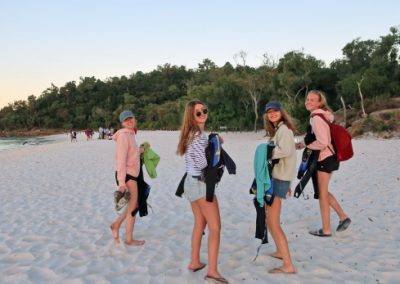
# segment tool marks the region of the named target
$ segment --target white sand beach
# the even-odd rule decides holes
[[[0,283],[56,283],[69,284],[92,283],[206,283],[203,279],[206,269],[194,273],[187,270],[190,254],[190,241],[192,226],[192,215],[188,201],[174,195],[184,169],[184,159],[175,154],[179,132],[155,131],[139,131],[137,138],[139,143],[148,141],[161,158],[156,179],[145,178],[152,188],[149,199],[151,206],[148,217],[137,218],[134,234],[136,238],[147,240],[143,247],[130,247],[114,244],[109,227],[116,215],[113,205],[113,192],[116,188],[114,177],[114,142],[105,140],[85,141],[82,133],[78,137],[78,143],[70,143],[68,135],[57,135],[55,143],[0,152]],[[342,233],[336,233],[330,238],[320,238],[309,235],[307,231],[321,227],[318,202],[312,198],[311,182],[304,191],[311,199],[290,198],[283,203],[282,222],[297,271],[296,275],[270,275],[267,270],[281,265],[280,261],[267,255],[275,250],[271,237],[269,244],[263,245],[257,260],[253,262],[260,240],[254,238],[256,214],[248,190],[253,177],[253,157],[256,146],[264,141],[263,132],[255,133],[223,133],[225,149],[237,163],[237,175],[231,176],[225,173],[217,189],[222,219],[222,233],[219,263],[220,273],[233,283],[400,283],[400,140],[354,139],[355,156],[350,160],[342,163],[339,171],[334,174],[330,188],[352,220],[350,227]],[[202,261],[207,262],[206,232],[202,247]],[[332,212],[332,226],[333,232],[338,224],[337,216]],[[298,151],[298,163],[302,154]],[[294,179],[292,188],[298,183]],[[125,232],[121,229],[121,239]]]

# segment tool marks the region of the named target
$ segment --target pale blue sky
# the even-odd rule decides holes
[[[375,39],[388,34],[391,26],[400,27],[400,1],[396,0],[335,0],[330,1],[302,0],[259,1],[211,0],[194,1],[186,0],[141,0],[67,0],[0,0],[0,108],[18,99],[25,100],[31,94],[38,96],[52,84],[60,87],[69,81],[79,82],[79,77],[94,76],[102,80],[115,76],[129,75],[137,71],[147,72],[167,63],[194,68],[205,58],[209,58],[219,66],[228,61],[235,65],[234,55],[242,50],[248,53],[247,63],[253,67],[262,64],[262,54],[267,53],[277,59],[292,50],[302,50],[329,64],[332,60],[341,58],[343,46],[359,36],[362,40]]]

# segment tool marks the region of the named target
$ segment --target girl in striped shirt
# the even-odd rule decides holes
[[[208,139],[205,130],[205,125],[208,115],[208,110],[202,101],[194,100],[186,104],[181,130],[179,142],[176,154],[185,156],[185,163],[187,176],[184,185],[184,195],[190,202],[194,218],[194,224],[191,241],[191,260],[187,268],[193,272],[203,269],[207,264],[200,262],[200,249],[203,233],[207,224],[209,232],[208,237],[208,272],[204,279],[218,283],[229,283],[218,271],[217,267],[220,242],[221,222],[217,197],[215,195],[212,202],[206,202],[206,185],[202,180],[202,170],[207,167],[207,162],[205,152],[208,143]]]

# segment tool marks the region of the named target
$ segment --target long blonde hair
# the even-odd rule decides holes
[[[294,134],[295,134],[297,130],[293,121],[289,114],[282,108],[279,110],[281,113],[281,117],[280,121],[284,121],[283,122],[289,129],[291,129]],[[264,116],[264,127],[266,131],[266,136],[268,136],[271,138],[275,136],[277,130],[273,123],[272,122],[268,120],[267,114],[265,111]]]
[[[185,109],[184,115],[183,117],[181,129],[179,141],[176,153],[179,155],[184,155],[186,151],[188,146],[193,140],[196,133],[201,131],[201,130],[195,120],[194,114],[195,112],[195,105],[200,104],[204,106],[206,105],[199,100],[192,100],[187,103]]]
[[[324,92],[317,90],[310,90],[307,94],[307,96],[312,93],[317,95],[319,98],[320,106],[319,108],[324,110],[327,111],[333,112],[331,108],[329,106],[327,101],[326,96],[324,93]]]

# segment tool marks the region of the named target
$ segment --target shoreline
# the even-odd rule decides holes
[[[47,145],[66,140],[68,140],[63,137],[68,137],[64,134],[53,134],[49,135],[38,136],[34,136],[26,137],[28,136],[14,137],[0,137],[0,152],[9,151],[26,148],[36,147],[42,145]]]
[[[39,128],[29,129],[11,130],[0,130],[0,139],[5,138],[36,138],[54,135],[63,134],[69,134],[69,129],[53,129]],[[360,135],[351,137],[353,140],[366,139],[391,140],[394,139],[400,139],[400,133],[386,132],[379,133],[373,132],[367,132]],[[245,131],[216,131],[206,130],[207,133],[215,132],[216,133],[220,133],[221,135],[225,135],[229,133],[253,133],[257,134],[263,132],[263,129],[260,129],[256,132],[251,130]],[[146,129],[142,129],[138,131],[149,132],[158,132],[156,131],[170,132],[179,131],[179,129],[175,130],[161,130],[157,129],[151,130]],[[77,133],[85,131],[83,130],[75,130]],[[296,136],[302,136],[305,134],[299,134]],[[98,131],[94,131],[95,133]]]
[[[36,137],[47,136],[51,135],[62,134],[68,133],[69,131],[65,129],[55,129],[37,128],[33,129],[6,130],[1,130],[0,133],[0,138],[14,138],[12,137],[20,138],[29,137],[27,138]]]

